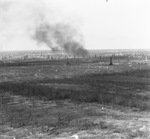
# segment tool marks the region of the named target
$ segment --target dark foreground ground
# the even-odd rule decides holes
[[[95,62],[93,63],[85,63],[70,65],[43,65],[4,67],[0,67],[0,138],[9,138],[14,137],[17,139],[54,139],[59,138],[64,139],[68,139],[75,134],[81,138],[90,139],[146,139],[150,138],[150,68],[149,63],[138,64],[134,62],[118,63],[114,63],[114,65],[110,66],[106,63]]]

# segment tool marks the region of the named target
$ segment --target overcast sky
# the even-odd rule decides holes
[[[108,2],[105,0],[0,0],[0,50],[36,50],[49,49],[46,45],[42,44],[39,45],[33,38],[33,35],[36,27],[43,22],[50,23],[50,24],[61,23],[69,24],[78,30],[82,35],[83,42],[85,49],[149,49],[150,45],[150,0],[108,0]]]

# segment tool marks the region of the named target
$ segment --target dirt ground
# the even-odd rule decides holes
[[[10,94],[6,94],[12,98],[15,106],[19,107],[30,108],[35,114],[39,114],[39,117],[36,117],[36,119],[29,119],[31,123],[27,126],[17,127],[19,128],[10,127],[9,123],[0,126],[0,131],[1,135],[0,138],[5,137],[5,138],[12,137],[24,139],[50,139],[48,138],[57,139],[69,139],[72,135],[77,134],[80,138],[99,139],[109,139],[107,138],[115,139],[119,139],[123,138],[128,139],[132,138],[141,139],[150,138],[150,112],[140,112],[136,109],[134,109],[117,106],[104,105],[95,103],[75,103],[68,101],[37,101],[36,99],[32,99],[15,96],[11,96]],[[36,125],[36,120],[41,121],[43,125],[41,126]],[[43,122],[49,122],[50,127]],[[46,115],[42,115],[43,112]],[[57,126],[53,126],[56,124],[57,122]],[[14,116],[10,114],[9,116]],[[59,121],[59,126],[58,124]]]
[[[142,110],[136,106],[124,106],[120,101],[117,105],[114,103],[104,103],[90,102],[72,101],[75,99],[53,100],[48,100],[40,99],[35,96],[28,97],[20,95],[16,95],[10,90],[3,90],[1,85],[0,102],[0,139],[68,139],[75,138],[71,135],[77,135],[81,139],[150,139],[150,114],[149,109]],[[103,88],[111,95],[131,93],[132,94],[138,94],[147,103],[149,102],[150,90],[150,84],[149,63],[141,65],[134,63],[122,63],[120,64],[116,63],[111,66],[104,63],[97,62],[93,63],[87,63],[76,65],[43,65],[11,67],[0,67],[0,82],[3,83],[7,82],[38,81],[38,85],[51,88],[73,91],[86,91],[91,93]],[[136,72],[145,70],[149,72]],[[121,100],[114,100],[119,101]]]

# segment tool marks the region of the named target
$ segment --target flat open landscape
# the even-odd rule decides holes
[[[150,14],[150,0],[54,0],[0,0],[0,139],[150,139]]]
[[[133,60],[127,60],[121,61],[117,60],[113,62],[113,65],[109,65],[109,60],[107,61],[98,60],[93,58],[91,61],[86,59],[79,60],[71,59],[67,65],[65,61],[57,62],[51,62],[48,64],[38,64],[7,66],[1,66],[0,69],[0,139],[8,139],[12,138],[19,139],[71,139],[71,135],[78,135],[80,139],[146,139],[150,138],[150,63],[148,59],[146,63]]]

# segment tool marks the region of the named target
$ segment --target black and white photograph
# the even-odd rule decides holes
[[[150,0],[0,0],[0,139],[150,139]]]

